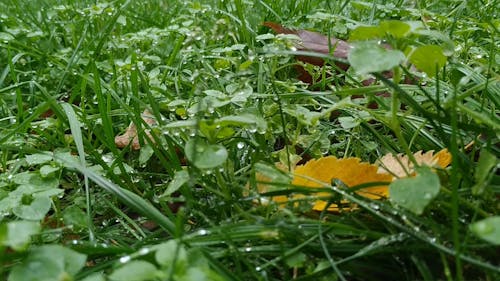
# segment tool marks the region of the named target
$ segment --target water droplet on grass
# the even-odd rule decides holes
[[[139,254],[141,255],[145,255],[149,253],[150,251],[150,249],[148,248],[143,248],[139,250]]]
[[[209,231],[204,229],[199,229],[201,230],[198,230],[197,234],[201,236],[204,236],[209,234]]]
[[[121,263],[126,263],[130,261],[131,259],[131,257],[129,256],[124,256],[120,258],[119,261]]]

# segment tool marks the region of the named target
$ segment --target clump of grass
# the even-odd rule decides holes
[[[474,235],[470,225],[498,214],[498,111],[500,91],[497,54],[498,36],[494,1],[478,7],[476,2],[430,1],[385,3],[353,1],[201,1],[121,1],[96,3],[89,1],[10,1],[0,3],[0,265],[0,276],[9,280],[31,280],[34,276],[65,277],[81,280],[120,280],[125,276],[139,280],[178,280],[204,277],[211,280],[388,280],[495,280],[499,275],[495,247]],[[442,187],[439,195],[420,217],[384,201],[370,201],[331,184],[331,201],[347,198],[359,206],[357,210],[334,213],[310,211],[310,204],[317,199],[313,194],[295,205],[255,204],[267,198],[257,192],[256,167],[272,167],[275,162],[290,164],[321,156],[356,157],[372,162],[388,152],[397,153],[448,148],[454,159],[450,168],[439,172]],[[447,35],[454,44],[445,67],[434,78],[422,77],[417,84],[403,85],[378,75],[378,84],[362,87],[355,73],[334,74],[316,86],[297,81],[293,66],[299,63],[290,54],[291,43],[260,25],[265,21],[276,21],[293,28],[306,28],[345,39],[357,25],[375,24],[385,19],[420,21],[429,29]],[[124,132],[131,122],[136,123],[141,150],[116,148],[114,137]],[[390,99],[375,95],[385,91],[398,94],[403,105],[396,113]],[[333,73],[333,66],[327,63],[322,69],[306,66],[315,76]],[[158,124],[146,124],[142,114],[147,108]],[[302,188],[286,185],[285,195],[304,192]],[[363,93],[367,98],[345,102],[344,98]],[[28,271],[29,266],[39,262],[47,266]],[[368,106],[373,100],[379,104],[376,110]],[[408,76],[415,75],[414,70],[404,70]]]

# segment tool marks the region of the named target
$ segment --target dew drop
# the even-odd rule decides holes
[[[131,257],[129,256],[124,256],[120,258],[119,261],[121,263],[126,263],[130,261],[131,259]]]
[[[238,142],[237,144],[237,148],[240,149],[244,148],[245,144],[244,142]]]
[[[150,249],[148,248],[142,248],[139,250],[139,254],[141,255],[145,255],[149,253],[150,251]]]
[[[113,157],[112,159],[111,155],[107,154],[103,155],[102,155],[101,159],[105,162],[107,163],[111,163],[113,161]]]
[[[209,231],[204,229],[199,229],[201,230],[198,230],[197,234],[201,236],[208,235],[209,233]]]

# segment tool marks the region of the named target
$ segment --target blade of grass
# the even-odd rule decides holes
[[[455,278],[459,280],[463,280],[463,276],[461,260],[461,244],[459,232],[459,188],[461,175],[458,161],[459,161],[458,138],[458,128],[456,104],[455,98],[452,98],[452,102],[451,119],[451,124],[452,130],[450,144],[450,153],[452,154],[451,173],[451,206],[452,237],[455,255]],[[456,97],[456,91],[454,91],[454,97]]]
[[[95,172],[86,167],[67,162],[64,158],[59,161],[65,162],[70,167],[74,168],[82,174],[85,175],[99,186],[108,192],[116,196],[121,201],[128,206],[136,210],[141,214],[156,222],[166,231],[171,235],[175,235],[175,224],[166,217],[157,209],[144,199],[128,190],[122,188]]]
[[[66,103],[62,103],[61,105],[67,116],[71,131],[78,153],[81,165],[86,166],[85,154],[83,141],[81,129],[81,123],[79,122],[75,112],[73,108],[70,104]],[[94,228],[92,217],[92,201],[91,203],[89,184],[88,177],[84,174],[84,182],[86,203],[86,207],[87,219],[89,238],[90,242],[95,242]]]

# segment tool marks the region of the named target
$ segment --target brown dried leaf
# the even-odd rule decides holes
[[[270,28],[275,32],[279,34],[292,34],[296,35],[301,39],[300,43],[295,46],[298,50],[313,52],[324,54],[330,54],[330,47],[333,51],[333,56],[340,59],[346,59],[351,46],[346,42],[342,40],[334,38],[329,38],[319,33],[305,30],[294,30],[286,28],[277,23],[271,22],[264,22],[263,25]],[[302,62],[319,66],[324,66],[324,60],[318,57],[311,56],[297,55],[297,59]],[[302,67],[297,65],[296,68],[299,74],[299,79],[304,82],[308,83],[312,83],[312,76]],[[348,65],[340,63],[335,64],[346,71]]]
[[[278,23],[270,22],[264,22],[262,25],[270,28],[275,32],[279,34],[293,34],[298,36],[302,41],[294,47],[301,51],[306,51],[324,54],[330,54],[330,51],[333,50],[333,57],[346,60],[351,49],[352,48],[350,44],[343,40],[323,35],[323,34],[306,30],[295,30],[284,27]],[[318,57],[311,56],[297,55],[297,59],[302,62],[318,66],[324,66],[324,60]],[[296,66],[296,68],[299,73],[299,78],[300,80],[309,84],[313,82],[310,74],[301,66]],[[367,86],[374,83],[375,79],[368,79],[361,82],[363,85]],[[343,70],[348,70],[349,65],[337,62],[336,65]],[[384,76],[389,78],[392,77],[392,72],[388,71],[383,74]],[[381,46],[390,50],[390,45],[385,44]]]
[[[286,28],[277,23],[271,22],[264,22],[263,25],[272,29],[277,33],[288,34],[293,34],[298,36],[301,40],[301,44],[296,46],[298,50],[315,52],[319,53],[328,54],[330,53],[330,48],[334,51],[333,54],[334,57],[346,59],[349,51],[351,47],[348,43],[342,40],[331,37],[330,39],[326,36],[319,33],[305,30],[294,30]],[[304,61],[310,63],[317,65],[323,65],[323,59],[316,58],[320,60],[320,63],[315,63]]]
[[[126,147],[130,145],[133,150],[140,150],[140,143],[138,138],[137,129],[136,125],[132,122],[127,129],[124,134],[115,137],[115,144],[118,148],[122,148]],[[148,125],[152,126],[157,124],[156,120],[152,114],[146,109],[141,115],[141,117]],[[155,142],[150,133],[149,130],[144,131],[146,135],[150,140],[151,142]]]

